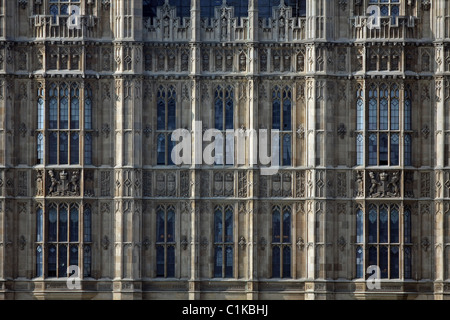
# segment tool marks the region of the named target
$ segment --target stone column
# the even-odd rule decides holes
[[[200,99],[201,95],[200,88],[200,81],[198,76],[201,72],[200,57],[200,0],[191,0],[191,40],[190,44],[191,56],[191,111],[192,152],[192,161],[190,177],[192,186],[190,197],[193,199],[192,204],[190,222],[191,222],[190,229],[190,264],[189,297],[190,300],[195,300],[200,298],[200,286],[199,282],[200,274],[199,258],[200,234],[200,203],[198,199],[200,192],[201,171],[200,171],[202,160],[202,129],[198,122],[201,118]]]

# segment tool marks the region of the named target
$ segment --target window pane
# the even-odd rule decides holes
[[[362,247],[358,246],[356,252],[356,278],[363,278],[364,274],[364,263],[363,252]]]
[[[60,133],[59,140],[59,164],[68,164],[68,138],[67,133],[63,132],[64,133]]]
[[[175,241],[174,237],[175,231],[175,211],[174,213],[173,209],[169,209],[167,215],[167,235],[166,240],[167,242],[171,242]]]
[[[78,266],[78,246],[72,245],[70,248],[70,253],[69,260],[70,266]]]
[[[405,102],[405,113],[404,118],[405,126],[405,130],[411,130],[411,101],[408,99],[406,99]]]
[[[225,242],[233,242],[233,213],[231,209],[227,209],[225,219]]]
[[[45,116],[44,109],[44,100],[41,98],[39,98],[38,101],[38,125],[37,129],[44,129],[44,114]]]
[[[376,243],[377,241],[377,233],[378,229],[377,228],[377,212],[375,208],[371,208],[369,212],[369,243]]]
[[[280,278],[281,276],[281,266],[280,264],[281,260],[280,251],[280,247],[276,246],[274,246],[272,250],[272,277],[276,278]]]
[[[411,213],[409,209],[407,208],[404,213],[404,242],[407,243],[411,243]]]
[[[63,205],[61,205],[59,209],[59,234],[58,232],[59,238],[58,236],[59,241],[67,241],[67,223],[68,219],[67,215],[68,215],[67,211],[67,207],[66,207]]]
[[[84,210],[84,219],[83,223],[84,231],[84,240],[85,242],[89,242],[93,241],[91,239],[91,210],[90,206],[86,206]]]
[[[85,120],[84,126],[85,124],[85,129],[89,130],[92,129],[92,102],[90,98],[85,98],[85,107],[84,112]]]
[[[369,250],[369,266],[376,266],[378,265],[377,258],[377,248],[375,247],[370,247]]]
[[[37,138],[37,164],[44,164],[44,146],[45,148],[44,141],[44,137],[42,133],[38,133]],[[52,159],[55,161],[57,160]]]
[[[272,129],[276,129],[280,130],[281,128],[281,111],[280,102],[278,99],[273,101],[273,108],[272,125]]]
[[[405,157],[404,162],[406,166],[410,166],[412,165],[412,161],[411,156],[412,156],[411,145],[411,136],[408,134],[406,134],[404,139]]]
[[[221,0],[200,0],[200,4],[201,16],[204,17],[210,17],[208,18],[214,17],[214,8],[215,6],[219,6],[223,3],[222,2]]]
[[[215,249],[215,256],[214,273],[214,277],[222,277],[222,264],[223,260],[222,255],[222,248],[221,246],[217,246]]]
[[[70,209],[70,241],[73,242],[77,242],[78,240],[78,233],[79,217],[78,208],[74,207]]]
[[[284,134],[283,137],[283,154],[282,165],[285,166],[291,166],[291,149],[292,151],[291,135],[289,134]]]
[[[272,215],[272,242],[276,243],[280,243],[281,241],[281,234],[280,213],[278,209],[275,209]]]
[[[84,149],[85,147],[84,157],[84,161],[85,165],[92,165],[92,154],[93,150],[92,145],[92,134],[90,133],[85,133],[85,142]]]
[[[62,129],[67,129],[68,127],[68,112],[69,114],[68,105],[68,99],[64,97],[64,98],[61,99],[60,104],[60,124],[59,128]]]
[[[165,276],[164,263],[164,247],[162,246],[157,246],[156,259],[157,260],[156,275],[158,277],[163,277]]]
[[[392,248],[391,246],[390,259],[390,277],[391,279],[395,279],[399,278],[399,247],[395,246],[393,246]]]
[[[49,110],[49,128],[52,129],[57,129],[58,127],[58,118],[57,113],[58,115],[57,106],[57,100],[56,98],[52,98],[50,99]]]
[[[67,246],[64,244],[62,244],[58,246],[59,253],[58,251],[58,277],[66,277],[67,275]]]
[[[233,247],[231,246],[227,246],[226,248],[226,252],[225,271],[225,277],[228,278],[232,278],[233,276]]]
[[[377,135],[375,134],[371,134],[369,137],[369,165],[377,165],[377,155],[378,151],[377,146]]]
[[[288,131],[292,130],[291,119],[291,107],[290,90],[286,92],[285,93],[285,97],[283,97],[284,101],[283,102],[283,129],[284,131]]]
[[[399,100],[397,99],[392,99],[391,102],[391,130],[399,130]]]
[[[380,161],[379,165],[388,165],[388,135],[386,134],[381,134],[380,136],[380,140],[379,157],[380,157],[379,161]]]
[[[388,278],[388,248],[384,246],[380,248],[380,260],[381,278],[383,279]]]
[[[40,208],[38,208],[36,214],[36,241],[38,242],[42,242],[43,240],[43,210]]]
[[[357,102],[357,130],[364,130],[364,104],[362,99],[358,99]]]
[[[364,161],[364,139],[362,134],[358,134],[357,137],[357,165],[363,165]]]
[[[172,97],[168,102],[168,125],[167,129],[170,130],[175,130],[176,126],[176,105],[175,94],[173,91],[173,95]]]
[[[79,164],[79,134],[77,133],[71,133],[70,138],[71,136],[70,147],[70,164]]]
[[[56,271],[57,267],[56,262],[56,249],[55,245],[51,245],[49,246],[48,259],[48,277],[56,277]]]
[[[71,113],[70,128],[73,129],[79,129],[79,99],[75,97],[71,99]]]
[[[221,210],[216,210],[215,214],[214,223],[215,242],[218,243],[223,242],[223,235],[222,214]]]
[[[217,89],[215,95],[215,129],[222,130],[223,130],[223,90],[221,89]]]
[[[55,132],[50,132],[49,143],[49,164],[57,164],[58,144],[58,134]]]
[[[43,261],[42,248],[41,246],[37,246],[36,251],[36,277],[40,277],[43,276],[43,270],[42,263]]]
[[[91,248],[89,245],[85,245],[87,246],[84,246],[83,259],[84,266],[83,267],[83,273],[84,277],[91,277]]]
[[[158,100],[157,109],[157,130],[165,130],[166,128],[166,122],[165,115],[166,109],[165,102],[163,99],[159,99],[161,100]]]
[[[173,246],[169,246],[167,249],[167,277],[175,277],[175,249]]]
[[[283,278],[290,278],[291,276],[291,252],[290,247],[286,246],[284,247],[283,248]]]
[[[228,129],[232,129],[234,128],[233,119],[234,121],[233,110],[233,92],[231,91],[227,91],[227,92],[230,96],[228,97],[226,101],[225,112],[225,128]]]
[[[391,165],[399,165],[399,135],[397,134],[392,134],[391,137]]]
[[[48,217],[49,225],[48,235],[49,241],[56,241],[57,231],[57,209],[53,207],[49,209],[49,219]]]
[[[391,207],[391,212],[390,231],[390,242],[393,243],[398,243],[399,241],[399,213],[397,208],[395,207]]]
[[[291,239],[290,234],[291,236],[291,215],[289,211],[290,210],[285,210],[283,214],[283,243],[290,243]]]
[[[157,229],[157,237],[156,241],[159,242],[164,242],[165,240],[165,222],[164,211],[162,210],[158,210],[157,213],[156,225]]]
[[[357,238],[356,242],[358,243],[362,243],[364,242],[363,237],[363,219],[364,219],[362,210],[358,210],[357,213],[356,217],[357,221],[356,227],[357,231]]]
[[[410,279],[412,278],[411,265],[411,248],[409,247],[405,247],[404,252],[405,255],[404,260],[404,278],[406,279]]]
[[[382,206],[380,210],[380,216],[379,221],[380,219],[379,242],[382,243],[387,243],[388,241],[388,212],[387,207],[383,206]]]
[[[165,159],[165,143],[166,141],[165,136],[164,134],[160,134],[159,136],[158,134],[157,145],[157,164],[160,165],[164,165],[166,164]]]
[[[377,100],[375,99],[370,99],[369,104],[369,130],[377,130]]]

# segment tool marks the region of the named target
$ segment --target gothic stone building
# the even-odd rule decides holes
[[[383,299],[441,299],[450,298],[450,2],[443,0],[12,0],[0,0],[0,299]],[[245,138],[245,161],[174,165],[171,153],[175,144],[171,139],[172,131],[181,128],[191,135],[193,157],[209,146],[202,134],[208,129],[244,131],[266,129],[280,130],[280,169],[275,175],[262,175],[261,164],[250,161],[251,139]],[[68,266],[79,266],[80,287],[71,289],[67,286]],[[380,288],[367,286],[368,266],[379,266]],[[379,26],[371,13],[379,11]],[[236,148],[230,158],[238,158]]]

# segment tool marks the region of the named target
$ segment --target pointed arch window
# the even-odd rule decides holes
[[[166,278],[175,276],[175,206],[158,206],[156,213],[156,237],[157,235],[156,244],[156,276]]]
[[[157,149],[157,165],[174,165],[171,155],[172,150],[175,144],[175,142],[171,140],[172,133],[176,128],[176,101],[177,97],[175,87],[173,86],[166,87],[160,86],[157,93],[157,127],[156,141]]]
[[[81,206],[76,203],[51,203],[45,207],[38,206],[36,209],[36,269],[35,273],[37,277],[67,277],[67,270],[69,266],[79,266],[85,277],[90,276],[91,252],[91,206],[87,204],[84,209],[84,219],[81,215]],[[80,256],[82,244],[84,249],[83,257]],[[83,223],[84,229],[80,227]]]
[[[405,206],[402,213],[399,205],[395,204],[369,204],[365,216],[362,208],[359,208],[356,213],[356,241],[357,245],[356,254],[356,278],[364,278],[364,271],[371,265],[380,266],[381,278],[388,279],[411,278],[411,211],[409,206]],[[401,260],[400,252],[401,246],[407,249],[408,254],[405,254]],[[400,272],[403,264],[403,276]],[[403,233],[399,232],[403,227]],[[362,248],[367,248],[366,252]]]
[[[377,85],[373,84],[369,86],[367,98],[367,125],[364,121],[364,94],[360,85],[357,92],[356,113],[356,165],[364,165],[365,161],[364,156],[364,136],[367,136],[368,149],[367,166],[399,166],[403,158],[404,165],[411,165],[411,94],[409,86],[405,86],[405,90],[401,90],[396,83],[390,85],[386,84]],[[403,157],[400,153],[403,148]]]
[[[143,18],[149,17],[153,18],[157,16],[157,8],[163,6],[166,0],[143,0]],[[178,17],[190,17],[190,12],[191,0],[169,0],[169,4],[176,7],[176,13]]]
[[[81,164],[83,160],[85,164],[92,164],[92,88],[87,83],[84,93],[84,105],[81,104],[82,98],[81,84],[76,82],[70,83],[63,82],[59,83],[53,82],[49,84],[47,93],[48,97],[47,106],[45,103],[45,92],[42,84],[39,85],[38,92],[37,119],[37,164],[62,165],[76,165]],[[84,134],[84,154],[81,147],[81,138]],[[85,128],[81,128],[82,120],[81,115],[84,113]]]
[[[234,252],[234,240],[233,236],[234,230],[234,209],[230,206],[216,206],[214,214],[214,277],[219,278],[233,278]]]
[[[292,166],[292,95],[291,88],[287,86],[285,87],[275,86],[272,91],[272,129],[279,130],[280,134],[280,166]]]
[[[291,229],[292,219],[291,208],[285,205],[282,209],[279,205],[272,208],[272,278],[291,278]]]

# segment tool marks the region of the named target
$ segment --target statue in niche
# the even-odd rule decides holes
[[[170,23],[168,15],[163,18],[163,37],[164,39],[169,38],[170,32],[169,27]]]
[[[221,22],[221,37],[222,39],[226,39],[227,37],[227,20],[225,16],[223,16]]]
[[[285,32],[285,21],[283,17],[281,17],[279,21],[279,40],[284,40]]]

